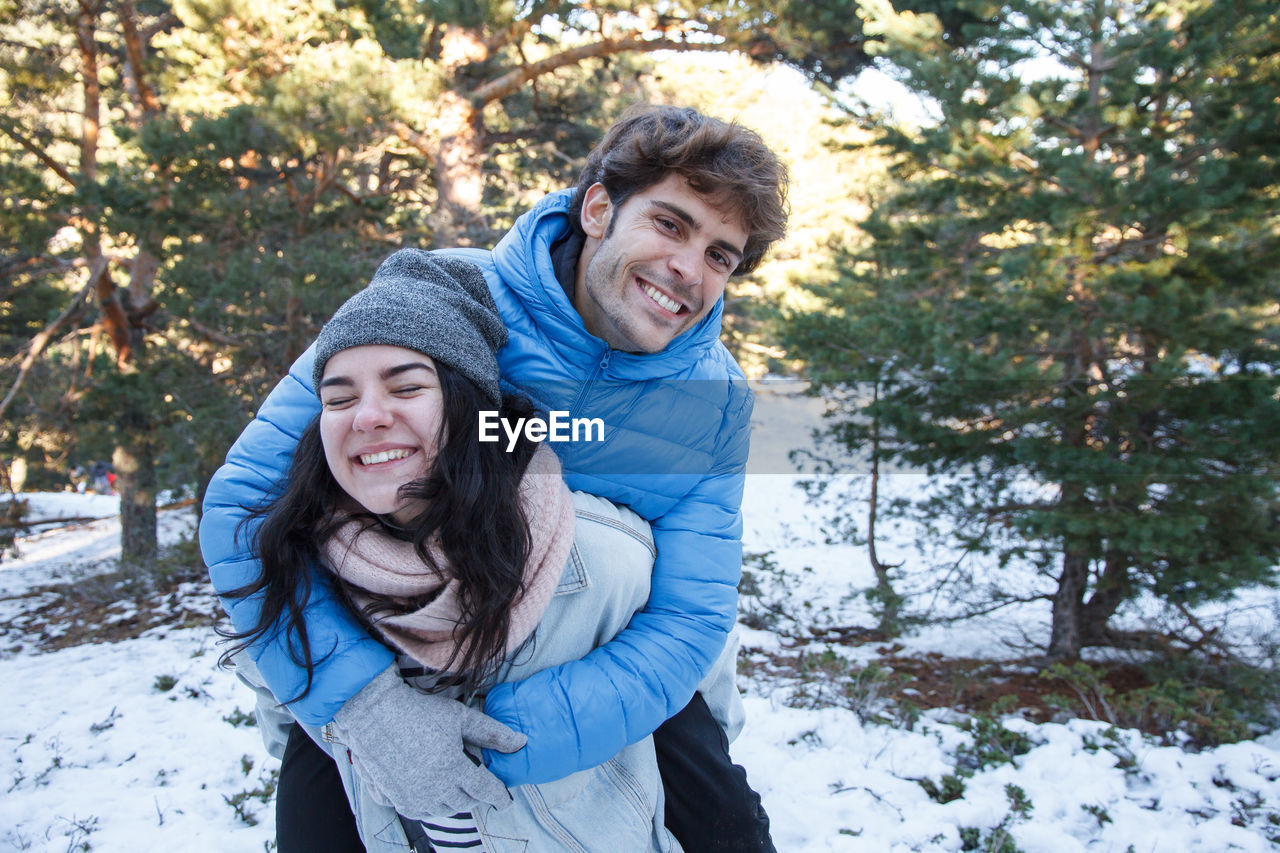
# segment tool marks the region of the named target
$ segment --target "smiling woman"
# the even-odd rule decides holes
[[[326,460],[334,479],[349,496],[373,513],[391,516],[397,523],[406,524],[422,509],[421,502],[401,495],[401,485],[423,478],[430,472],[443,424],[443,398],[435,363],[430,357],[401,347],[388,345],[370,345],[339,351],[328,362],[319,390],[322,407],[319,423]]]
[[[457,683],[472,687],[487,682],[509,644],[525,638],[510,632],[511,607],[529,590],[528,562],[540,543],[533,536],[511,534],[534,520],[572,519],[568,493],[562,483],[533,510],[526,506],[522,488],[538,445],[523,443],[510,454],[475,441],[478,412],[496,407],[513,421],[534,414],[526,399],[501,395],[495,352],[507,339],[482,275],[474,266],[453,258],[436,258],[411,278],[403,273],[376,275],[369,287],[350,298],[326,324],[316,342],[312,377],[321,397],[321,411],[302,436],[283,495],[262,509],[256,544],[264,565],[259,580],[232,594],[266,592],[257,625],[236,637],[245,646],[282,618],[298,640],[308,679],[296,700],[307,693],[314,670],[305,618],[294,596],[309,563],[318,561],[332,570],[355,615],[376,630],[379,614],[411,612],[418,601],[395,601],[386,591],[352,587],[341,571],[355,551],[349,542],[333,553],[332,542],[343,540],[373,542],[388,530],[412,543],[424,564],[405,569],[404,574],[449,574],[454,581],[457,608],[450,656],[432,661],[461,673]],[[551,454],[533,468],[558,468]],[[567,551],[568,535],[560,535],[558,548]],[[418,589],[416,582],[397,587]]]
[[[288,851],[395,850],[488,845],[487,839],[521,840],[528,850],[559,850],[564,837],[587,839],[586,849],[679,850],[664,824],[663,788],[651,737],[624,747],[606,763],[553,782],[508,789],[464,748],[514,752],[526,738],[473,707],[493,683],[523,679],[541,669],[580,658],[619,632],[647,600],[655,549],[647,522],[601,498],[568,492],[555,454],[541,442],[558,437],[561,411],[544,420],[523,397],[501,395],[494,355],[507,338],[480,270],[456,258],[436,257],[400,277],[397,264],[383,265],[369,287],[344,304],[319,334],[313,373],[322,408],[299,440],[285,492],[263,509],[256,539],[262,575],[232,596],[262,595],[257,626],[237,636],[239,649],[282,622],[295,639],[309,680],[315,669],[298,592],[312,563],[326,567],[348,612],[396,653],[396,662],[361,690],[321,729],[294,726],[243,654],[235,660],[243,680],[259,691],[259,715],[268,744],[285,744],[277,807],[278,848]],[[317,792],[346,791],[355,824],[317,822]],[[722,693],[721,708],[737,703],[731,665],[706,689]],[[483,415],[494,415],[509,433],[506,443],[478,440]],[[346,813],[334,804],[324,820]],[[340,776],[327,786],[311,779]]]

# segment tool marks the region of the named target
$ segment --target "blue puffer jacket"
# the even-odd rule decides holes
[[[551,781],[608,760],[624,746],[644,738],[688,702],[700,679],[717,657],[736,616],[736,588],[741,568],[740,511],[752,399],[739,369],[718,339],[722,304],[660,354],[640,355],[614,351],[587,331],[555,277],[549,247],[567,232],[570,190],[548,196],[522,217],[493,251],[450,250],[482,267],[511,337],[498,356],[504,383],[532,397],[540,409],[604,421],[604,441],[556,442],[570,488],[597,494],[628,506],[651,521],[658,553],[649,603],[614,640],[584,658],[493,689],[487,695],[485,712],[529,736],[528,746],[513,755],[485,752],[491,770],[509,785]],[[199,538],[215,589],[225,593],[256,577],[259,568],[247,545],[249,527],[234,536],[247,507],[260,502],[286,474],[297,437],[320,408],[310,383],[312,356],[310,350],[296,362],[234,446],[207,490]],[[316,665],[311,692],[289,707],[301,721],[318,727],[393,660],[390,652],[358,626],[334,596],[323,573],[316,572],[305,615]],[[249,649],[267,683],[278,697],[297,696],[306,678],[284,637]],[[233,623],[241,630],[255,623],[259,605],[252,599],[224,600]]]

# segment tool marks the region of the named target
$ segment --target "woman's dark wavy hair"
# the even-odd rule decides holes
[[[523,576],[530,549],[529,523],[519,501],[518,486],[537,445],[524,438],[508,453],[501,442],[478,442],[479,411],[493,406],[475,384],[443,363],[436,362],[445,410],[434,466],[425,478],[402,486],[404,497],[424,499],[426,509],[401,531],[409,533],[421,559],[434,566],[427,544],[434,541],[459,583],[461,618],[455,637],[457,651],[444,669],[458,675],[465,690],[476,689],[492,676],[506,649],[512,605],[524,590]],[[349,517],[352,502],[334,478],[325,459],[317,416],[301,435],[283,492],[266,504],[252,510],[240,532],[252,521],[260,522],[251,534],[255,552],[261,560],[261,574],[252,582],[226,594],[230,598],[261,596],[258,622],[246,632],[222,631],[232,642],[221,661],[261,639],[284,631],[293,660],[307,672],[303,690],[285,704],[306,697],[312,686],[315,668],[332,650],[316,655],[311,646],[302,605],[309,598],[314,571],[322,571],[320,547]],[[342,599],[358,620],[371,629],[375,617],[417,610],[427,601],[378,596],[365,607],[356,607],[347,582],[332,576]],[[510,421],[535,414],[533,406],[524,396],[504,396],[499,412]],[[366,531],[383,524],[377,516],[365,513]]]
[[[590,153],[576,189],[570,212],[571,226],[581,235],[581,211],[587,189],[601,182],[615,208],[674,173],[685,178],[693,190],[721,210],[738,210],[748,234],[743,257],[733,275],[742,275],[754,271],[771,245],[785,236],[788,217],[787,193],[789,182],[787,167],[754,130],[699,113],[691,108],[661,105],[639,105],[628,110]]]

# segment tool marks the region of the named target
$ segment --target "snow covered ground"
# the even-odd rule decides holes
[[[771,816],[778,851],[997,851],[1026,853],[1204,851],[1273,851],[1280,847],[1280,732],[1196,753],[1161,744],[1136,732],[1080,719],[1039,725],[1012,717],[1003,738],[1019,746],[1012,761],[987,762],[961,717],[945,710],[926,712],[910,726],[861,721],[853,709],[796,702],[797,683],[760,674],[741,679],[748,709],[748,726],[733,747]],[[216,666],[217,640],[208,628],[154,628],[136,639],[37,653],[12,626],[0,641],[0,850],[253,851],[272,849],[272,762],[249,721],[249,692]],[[815,511],[806,504],[792,477],[756,473],[748,482],[746,547],[787,571],[796,608],[838,622],[866,608],[846,594],[871,579],[862,549],[823,543]],[[120,535],[111,498],[33,495],[33,509],[106,517],[20,540],[20,556],[0,562],[0,623],[8,624],[48,597],[24,595],[42,584],[86,578],[110,568]],[[1042,631],[1046,613],[1029,606],[979,623],[933,628],[905,641],[906,650],[1006,656],[1005,640]],[[744,629],[745,655],[761,657],[787,644],[768,630]],[[161,512],[162,537],[170,543],[190,534],[192,516],[188,510]],[[200,583],[182,588],[183,606],[215,613],[216,603]],[[1254,612],[1265,612],[1275,594],[1255,593]],[[961,785],[954,799],[926,792]],[[1249,630],[1274,630],[1265,620]]]

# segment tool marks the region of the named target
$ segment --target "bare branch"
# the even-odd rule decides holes
[[[129,364],[134,356],[129,336],[129,321],[120,299],[119,290],[109,274],[108,259],[100,254],[92,263],[90,269],[90,283],[94,287],[98,300],[104,327],[112,341],[116,354],[117,364],[121,366]]]
[[[931,624],[951,624],[991,614],[1012,606],[1053,600],[1051,594],[1035,594],[1028,596],[1012,596],[998,600],[987,605],[974,608],[959,614],[944,616],[930,616]]]
[[[434,168],[437,160],[436,154],[429,139],[403,122],[395,122],[394,129],[398,137],[420,154],[425,157],[429,166]]]
[[[721,43],[694,43],[662,37],[646,39],[637,35],[618,39],[604,38],[598,41],[570,48],[533,63],[519,67],[473,90],[469,96],[473,102],[482,105],[511,95],[531,80],[564,67],[575,65],[589,58],[598,58],[633,51],[645,53],[661,50],[688,51],[725,51],[730,49],[728,45]]]
[[[99,516],[60,516],[46,519],[26,519],[16,520],[5,518],[0,520],[0,528],[11,528],[21,530],[39,527],[45,525],[56,524],[60,526],[67,526],[73,524],[89,523],[101,520]]]
[[[161,112],[161,104],[147,82],[143,69],[143,41],[138,30],[136,20],[137,12],[134,0],[126,0],[121,3],[119,14],[125,41],[127,66],[132,80],[137,100],[143,114],[148,115]]]
[[[199,321],[192,318],[186,318],[186,321],[193,330],[206,339],[229,346],[244,347],[249,346],[246,341],[229,336],[212,328],[205,325]]]
[[[76,18],[77,43],[80,51],[80,66],[84,98],[82,112],[80,151],[81,155],[80,169],[89,182],[95,181],[97,176],[97,153],[100,129],[101,95],[101,84],[99,76],[99,59],[95,34],[99,5],[80,0],[80,12]]]
[[[4,133],[33,155],[58,176],[73,188],[77,188],[77,183],[71,174],[60,164],[33,142],[22,135],[6,121],[0,128]]]
[[[162,32],[166,32],[182,25],[181,19],[171,12],[164,12],[155,19],[151,24],[139,31],[140,36],[147,42],[154,36]]]
[[[83,286],[65,310],[39,333],[29,343],[23,356],[17,377],[0,405],[0,421],[3,421],[4,415],[23,383],[30,370],[60,327],[73,318],[78,316],[86,307],[89,295],[94,291],[94,279],[91,275],[90,281]]]
[[[531,16],[514,22],[490,34],[484,41],[485,48],[491,54],[509,45],[518,45],[520,41],[532,28],[537,19]]]

